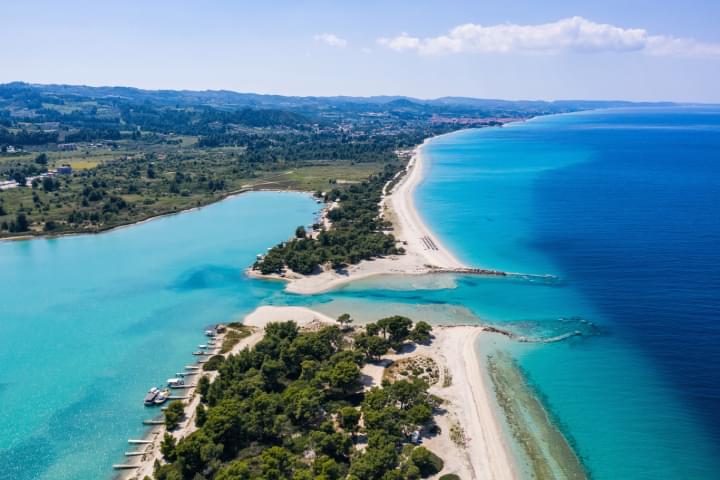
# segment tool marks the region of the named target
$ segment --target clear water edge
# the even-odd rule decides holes
[[[420,278],[385,277],[360,281],[338,291],[309,298],[285,294],[280,284],[250,280],[238,274],[261,250],[286,237],[295,225],[310,223],[315,206],[307,197],[278,194],[251,194],[193,212],[98,236],[22,242],[12,248],[0,244],[0,270],[19,275],[13,285],[3,285],[0,298],[6,306],[0,329],[0,360],[11,367],[0,374],[0,400],[5,408],[0,435],[0,478],[95,478],[108,474],[109,465],[120,458],[125,438],[142,433],[139,422],[148,415],[136,404],[154,377],[158,383],[192,360],[188,353],[200,339],[203,325],[240,317],[261,303],[307,305],[332,314],[350,311],[369,321],[389,311],[441,323],[485,322],[531,335],[548,336],[582,327],[585,336],[550,345],[507,345],[595,478],[713,478],[718,469],[717,436],[696,411],[651,350],[638,348],[637,339],[620,328],[610,305],[598,301],[595,291],[583,288],[594,283],[568,267],[567,259],[546,245],[548,232],[561,235],[563,245],[574,245],[559,224],[568,219],[556,214],[567,208],[552,176],[563,173],[562,181],[586,182],[587,166],[605,165],[608,146],[591,142],[573,129],[604,122],[603,135],[633,128],[624,113],[595,113],[538,119],[504,129],[460,132],[431,140],[429,173],[416,192],[416,203],[426,222],[463,260],[478,266],[536,273],[560,273],[561,282],[550,284],[526,281],[447,276]],[[585,266],[588,254],[575,247],[573,261]],[[286,222],[267,225],[274,211],[282,211]],[[589,263],[589,271],[598,276],[598,267]]]

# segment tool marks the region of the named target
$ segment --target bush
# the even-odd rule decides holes
[[[172,430],[177,427],[180,421],[184,414],[184,404],[180,401],[177,400],[170,403],[165,412],[165,424],[168,430]]]
[[[460,480],[460,478],[458,475],[454,474],[446,474],[439,477],[439,480]]]
[[[422,477],[425,478],[440,472],[444,466],[443,460],[432,452],[424,447],[416,447],[411,454],[411,460],[418,468]]]
[[[213,355],[203,366],[203,371],[217,371],[224,361],[224,355]]]

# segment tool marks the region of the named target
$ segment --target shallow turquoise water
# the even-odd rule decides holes
[[[391,311],[445,323],[481,321],[496,324],[540,339],[580,330],[582,336],[551,344],[517,344],[512,350],[529,379],[595,479],[713,479],[720,470],[720,259],[717,247],[720,242],[720,156],[720,110],[708,107],[603,111],[541,118],[499,129],[468,130],[435,138],[424,151],[430,163],[425,179],[416,192],[416,204],[429,225],[467,264],[516,272],[557,275],[557,282],[478,278],[388,279],[369,280],[321,298],[318,307],[330,312],[357,311],[364,317],[377,317]]]
[[[307,195],[255,192],[199,210],[100,235],[0,244],[2,318],[0,322],[0,479],[90,479],[110,477],[110,464],[121,461],[126,439],[142,434],[141,420],[150,416],[140,402],[146,390],[193,361],[190,353],[201,340],[204,325],[238,318],[261,303],[309,305],[335,315],[347,311],[362,321],[397,313],[441,323],[489,322],[535,338],[550,338],[577,330],[583,335],[553,344],[516,344],[511,349],[556,420],[596,479],[712,479],[720,469],[720,297],[720,220],[715,205],[720,204],[720,111],[709,109],[653,109],[586,113],[542,118],[505,128],[464,131],[434,139],[428,146],[429,171],[415,196],[422,215],[444,242],[469,264],[518,272],[557,275],[557,280],[441,276],[369,279],[329,294],[307,297],[284,294],[280,284],[245,279],[241,271],[265,248],[289,236],[297,225],[311,223],[317,206]]]
[[[111,465],[122,461],[128,438],[136,438],[144,432],[141,421],[157,412],[142,406],[142,398],[149,387],[162,382],[194,360],[190,354],[203,339],[203,326],[235,318],[254,309],[265,298],[270,298],[281,289],[278,283],[253,281],[243,277],[243,269],[254,260],[255,255],[288,236],[297,225],[312,223],[317,204],[306,194],[261,192],[239,196],[197,211],[180,214],[98,235],[0,243],[0,256],[2,320],[0,326],[0,479],[94,479],[111,477]]]

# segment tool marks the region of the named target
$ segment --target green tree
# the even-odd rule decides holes
[[[175,437],[168,433],[165,433],[162,441],[160,445],[160,449],[162,454],[166,461],[171,462],[175,461],[176,457],[176,451],[175,451],[177,443]]]
[[[182,478],[193,478],[195,474],[204,472],[207,466],[219,459],[223,451],[223,445],[217,445],[201,430],[193,433],[179,442],[176,448],[176,461],[182,473]]]
[[[355,346],[366,355],[368,359],[373,360],[378,358],[387,353],[389,346],[388,342],[381,337],[368,335],[359,335],[355,342]]]
[[[23,213],[18,213],[16,217],[15,224],[15,232],[23,232],[29,230],[29,222],[27,216]]]
[[[410,334],[410,339],[417,343],[427,343],[430,341],[432,328],[431,325],[424,321],[418,321],[415,325]]]
[[[395,315],[378,320],[377,324],[385,337],[396,351],[402,344],[410,335],[410,327],[412,327],[412,322],[409,318]]]
[[[298,226],[295,231],[295,237],[301,239],[307,238],[306,237],[307,235],[306,230],[304,226]]]
[[[170,403],[165,411],[165,424],[168,430],[172,430],[176,428],[184,415],[184,406],[182,402],[178,400],[175,400]]]
[[[421,446],[412,450],[410,458],[412,462],[419,470],[422,477],[425,478],[438,473],[443,469],[444,465],[442,459],[429,450]]]
[[[347,313],[343,313],[337,319],[337,321],[342,327],[347,328],[354,321],[351,316]]]
[[[354,436],[359,426],[359,421],[361,416],[360,411],[353,407],[348,406],[340,409],[339,414],[340,424],[342,428],[349,432]]]
[[[240,460],[235,460],[220,470],[219,470],[217,475],[215,476],[215,480],[250,480],[252,476],[250,467],[246,461]]]
[[[197,390],[199,394],[203,397],[202,401],[206,401],[207,394],[210,387],[210,381],[208,375],[202,375],[199,379],[197,383]]]
[[[260,466],[262,473],[262,478],[269,480],[283,480],[292,478],[293,460],[293,455],[287,450],[281,447],[274,446],[267,449],[260,455]]]
[[[333,366],[329,373],[328,377],[331,388],[339,390],[345,394],[351,393],[359,388],[361,375],[360,370],[357,364],[349,361],[340,361]]]
[[[46,153],[42,153],[35,157],[34,162],[37,164],[43,165],[47,165],[48,163],[48,159]]]
[[[207,411],[203,403],[198,403],[196,408],[195,425],[198,427],[202,427],[207,420]]]

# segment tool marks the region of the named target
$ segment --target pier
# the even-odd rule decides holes
[[[163,425],[165,424],[164,420],[156,420],[150,419],[148,420],[143,420],[143,425]]]
[[[146,445],[154,443],[150,440],[145,440],[133,439],[129,439],[128,442],[130,444]]]
[[[123,470],[136,469],[141,467],[141,465],[139,464],[114,464],[112,467],[117,470]]]

